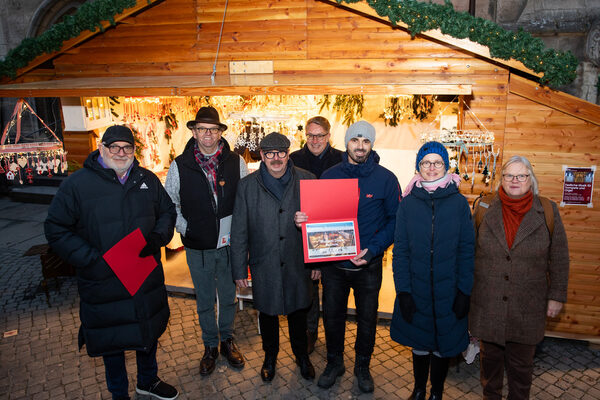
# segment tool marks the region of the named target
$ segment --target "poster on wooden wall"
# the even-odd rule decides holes
[[[584,205],[590,208],[593,207],[592,198],[594,177],[596,166],[592,166],[588,168],[583,168],[569,167],[563,164],[564,178],[564,183],[562,200],[560,205],[562,207],[566,205]]]

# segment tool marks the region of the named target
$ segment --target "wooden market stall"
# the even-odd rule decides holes
[[[438,30],[428,30],[412,37],[404,23],[392,24],[364,2],[340,5],[334,1],[258,0],[230,0],[225,11],[225,0],[138,0],[135,6],[114,17],[115,27],[103,22],[105,32],[86,32],[64,43],[60,51],[39,56],[18,71],[12,80],[5,78],[0,88],[0,97],[53,96],[67,98],[90,96],[200,96],[274,94],[398,94],[457,95],[476,118],[461,114],[459,128],[493,131],[495,148],[500,149],[496,172],[508,156],[520,154],[530,158],[540,179],[540,192],[560,204],[563,184],[562,165],[590,167],[600,159],[600,107],[537,84],[540,75],[515,59],[504,60],[492,57],[487,47],[466,39],[457,39]],[[560,209],[570,241],[571,265],[568,302],[563,313],[547,325],[550,333],[600,341],[600,212],[598,204],[591,208],[568,206]],[[65,145],[71,156],[82,157],[91,150],[90,131],[65,132]],[[491,191],[480,175],[462,191],[472,200],[480,193]],[[599,190],[596,184],[592,197],[598,198]]]

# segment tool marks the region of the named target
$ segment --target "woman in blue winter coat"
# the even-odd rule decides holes
[[[474,231],[468,202],[458,190],[460,178],[457,174],[448,174],[449,160],[447,151],[443,145],[437,142],[428,142],[421,147],[416,158],[416,174],[405,191],[397,213],[393,258],[393,268],[396,296],[391,327],[391,336],[394,341],[413,348],[413,369],[415,384],[410,399],[420,400],[425,399],[427,382],[430,370],[431,389],[430,400],[442,399],[444,382],[447,374],[450,357],[454,357],[467,348],[469,342],[467,318],[470,295],[473,283],[474,253]]]

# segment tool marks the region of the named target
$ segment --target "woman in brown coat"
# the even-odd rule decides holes
[[[569,260],[566,234],[556,204],[552,202],[553,228],[549,228],[538,194],[538,184],[530,163],[525,157],[514,156],[502,167],[502,177],[497,196],[488,204],[479,205],[488,208],[476,232],[474,288],[472,294],[469,318],[471,334],[481,340],[481,381],[484,399],[501,399],[504,370],[506,368],[509,388],[508,399],[528,399],[532,380],[533,362],[536,345],[543,339],[546,317],[556,317],[561,310],[567,295]]]

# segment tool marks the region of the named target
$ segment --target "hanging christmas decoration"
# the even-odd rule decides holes
[[[56,175],[65,159],[65,153],[62,142],[51,128],[38,116],[30,105],[22,98],[17,101],[11,116],[2,133],[0,140],[0,156],[7,179],[23,184],[25,179],[27,183],[33,183],[33,167],[37,164],[45,167],[43,168],[38,167],[35,171],[37,175],[47,174],[50,178],[53,171]],[[25,117],[28,121],[27,126],[40,127],[32,133],[23,131],[22,121]],[[46,168],[44,163],[39,162],[42,158],[52,165],[51,169]]]
[[[397,126],[399,122],[405,119],[409,120],[414,118],[421,121],[427,118],[433,109],[434,108],[436,96],[418,95],[395,95],[386,97],[386,105],[383,112],[378,116],[384,120],[385,124],[393,127]]]
[[[338,114],[344,125],[348,126],[361,118],[364,105],[364,95],[335,95],[333,103],[331,103],[330,95],[325,94],[318,102],[320,106],[319,113],[324,109],[330,109]]]

